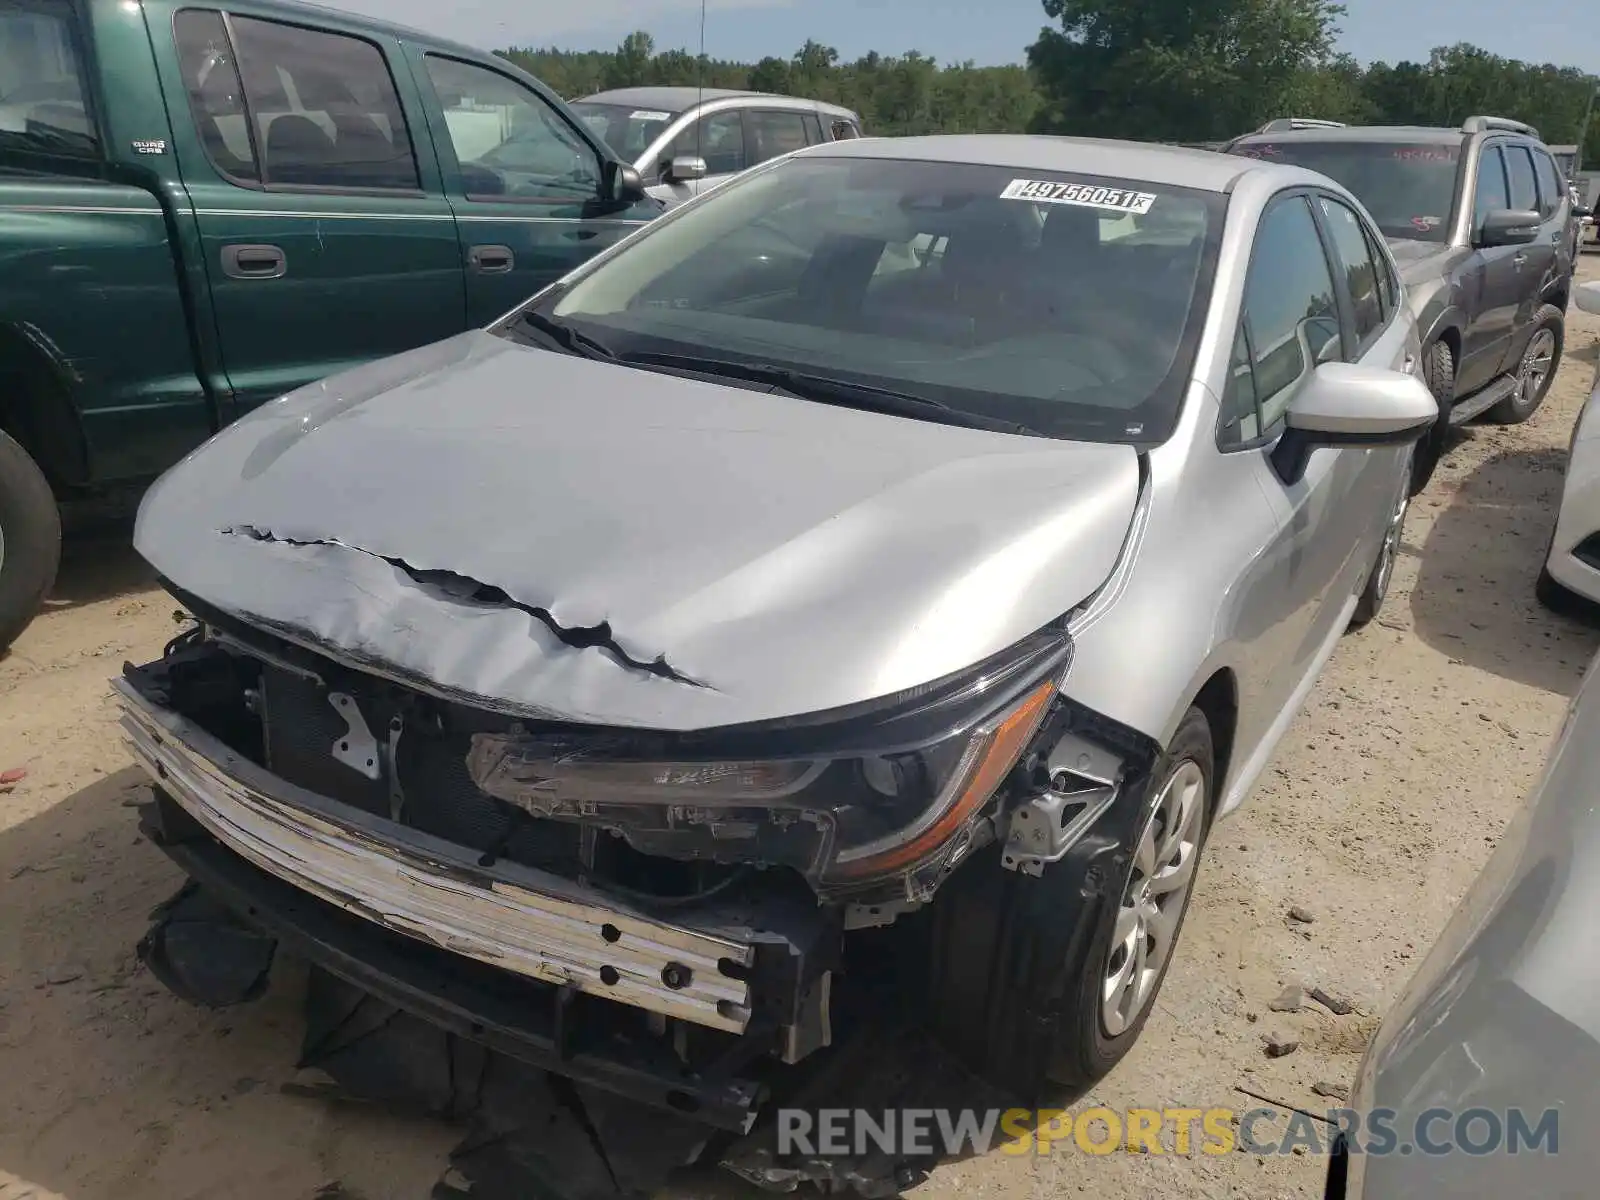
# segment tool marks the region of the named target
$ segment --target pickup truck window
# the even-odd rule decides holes
[[[174,37],[193,120],[209,160],[220,173],[231,180],[252,185],[260,183],[256,151],[243,98],[242,86],[221,13],[212,10],[184,9],[174,16]]]
[[[0,8],[0,147],[76,157],[100,157],[99,144],[83,85],[71,6],[66,0],[44,0],[21,8],[8,4]]]
[[[232,153],[241,157],[251,141],[260,161],[262,181],[265,185],[346,190],[419,190],[420,183],[410,135],[383,53],[373,43],[354,37],[246,17],[233,17],[230,24],[243,81],[244,105],[249,119],[220,130]]]
[[[465,195],[472,200],[571,203],[596,199],[601,192],[602,170],[599,154],[542,97],[512,79],[478,65],[430,54],[426,59],[428,73],[442,107],[450,140],[460,167]]]

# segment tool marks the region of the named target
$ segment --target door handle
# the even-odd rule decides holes
[[[224,274],[234,279],[271,279],[283,277],[288,269],[285,252],[279,246],[256,244],[229,244],[222,247],[221,260]]]
[[[1513,262],[1518,271],[1523,267],[1527,260],[1527,255],[1523,252],[1519,251],[1513,257]]]
[[[468,260],[470,268],[479,274],[497,274],[508,273],[513,270],[515,263],[514,253],[508,246],[488,244],[469,247]]]

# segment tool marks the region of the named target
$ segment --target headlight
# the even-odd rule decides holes
[[[972,670],[893,697],[830,713],[687,735],[524,731],[474,734],[467,768],[480,790],[542,817],[585,821],[613,829],[641,850],[670,856],[781,864],[794,867],[815,883],[839,887],[919,868],[947,853],[1026,750],[1051,706],[1071,653],[1065,632],[1051,630],[1031,637]]]

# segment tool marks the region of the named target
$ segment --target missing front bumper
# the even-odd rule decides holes
[[[744,1033],[751,1017],[750,971],[756,955],[751,944],[623,909],[599,893],[556,876],[511,864],[483,869],[460,847],[325,799],[295,786],[243,758],[192,722],[149,701],[123,680],[112,685],[122,710],[121,723],[133,754],[161,788],[217,841],[258,868],[352,914],[466,957],[527,977],[729,1033]]]

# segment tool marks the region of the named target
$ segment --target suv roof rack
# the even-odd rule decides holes
[[[1463,123],[1460,131],[1464,134],[1473,134],[1491,131],[1500,131],[1518,133],[1537,139],[1541,136],[1535,127],[1513,119],[1493,116],[1475,115],[1467,118]]]
[[[1271,120],[1259,128],[1258,133],[1264,133],[1306,129],[1322,129],[1345,128],[1345,123],[1336,121],[1307,118],[1284,117]]]

